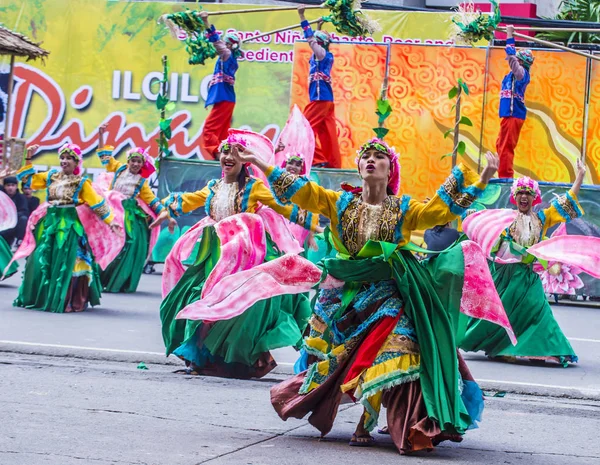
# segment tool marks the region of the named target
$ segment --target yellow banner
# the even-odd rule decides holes
[[[95,155],[98,125],[108,123],[107,141],[121,153],[132,146],[149,146],[152,154],[156,156],[159,114],[155,104],[158,79],[162,77],[161,56],[169,56],[170,98],[176,105],[168,116],[172,118],[171,151],[180,158],[200,158],[199,139],[208,110],[203,107],[215,60],[203,66],[190,66],[183,42],[171,37],[165,27],[156,23],[162,14],[198,7],[194,4],[150,2],[105,2],[97,0],[6,0],[0,10],[5,25],[34,39],[51,52],[45,64],[19,62],[15,71],[14,108],[10,134],[42,147],[33,162],[40,167],[57,165],[56,149],[69,140],[81,146],[86,157],[85,164],[91,175],[102,169]],[[356,45],[357,40],[334,33],[332,48],[336,60],[332,74],[341,149],[345,167],[353,167],[356,148],[374,133],[370,130],[377,125],[375,105],[384,76],[389,73],[389,97],[394,111],[386,123],[391,130],[388,140],[402,152],[403,192],[418,196],[429,196],[449,171],[450,160],[440,158],[452,149],[451,139],[443,135],[453,124],[452,102],[446,95],[460,77],[470,86],[471,94],[463,98],[463,114],[474,122],[460,131],[467,148],[465,162],[477,169],[481,151],[494,149],[499,127],[498,108],[500,82],[508,70],[502,49],[463,48],[451,46],[451,14],[368,11],[369,16],[380,21],[382,31]],[[529,113],[515,157],[515,170],[545,181],[572,181],[575,161],[583,147],[586,60],[573,54],[535,50],[536,61],[532,69],[532,81],[526,96]],[[236,79],[237,100],[232,123],[233,127],[249,128],[275,139],[288,117],[291,104],[298,103],[302,109],[307,102],[307,62],[311,53],[305,43],[294,43],[303,37],[299,29],[245,43],[246,58],[240,61]],[[210,16],[219,32],[236,31],[246,38],[299,22],[297,11]],[[588,130],[589,182],[598,182],[600,99],[592,92]],[[209,11],[248,8],[257,6],[204,4]],[[598,71],[594,64],[591,78],[593,89],[598,88]],[[327,12],[307,10],[309,21]],[[8,59],[3,58],[0,75],[6,79]],[[0,96],[6,101],[4,86]]]

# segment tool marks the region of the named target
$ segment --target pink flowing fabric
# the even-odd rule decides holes
[[[110,172],[104,172],[95,177],[93,185],[96,190],[104,196],[110,191],[110,187],[114,178],[114,173]],[[160,228],[155,228],[150,230],[150,236],[147,260],[149,260],[152,254],[153,249],[158,239],[160,232]],[[138,197],[136,200],[138,205],[144,212],[154,220],[158,217],[149,206]],[[110,204],[111,208],[115,208],[114,204]]]
[[[78,216],[82,224],[95,259],[103,270],[114,260],[121,250],[125,242],[124,235],[117,236],[104,221],[100,220],[90,207],[86,203],[76,207]],[[4,271],[5,274],[13,262],[20,259],[28,257],[35,250],[36,244],[34,235],[34,231],[39,221],[44,218],[51,204],[44,202],[31,214],[28,220],[24,239]],[[115,221],[123,227],[123,219],[124,215],[122,205],[120,208],[114,209]]]
[[[529,248],[528,252],[537,258],[543,260],[557,262],[575,267],[595,278],[600,278],[600,238],[587,236],[573,235],[559,235],[543,241]]]
[[[176,242],[165,260],[162,278],[162,297],[164,299],[177,283],[186,270],[183,263],[190,255],[196,243],[201,237],[203,229],[216,223],[213,219],[207,216],[186,231]]]
[[[217,284],[226,277],[255,267],[263,263],[266,255],[266,238],[265,229],[261,216],[249,213],[240,213],[224,219],[215,225],[215,229],[220,241],[220,258],[207,278],[202,291],[202,298],[209,294]]]
[[[462,241],[461,245],[463,253],[465,270],[464,275],[464,281],[461,300],[460,311],[467,316],[485,320],[503,327],[506,331],[513,345],[518,343],[497,291],[487,263],[487,259],[479,245],[472,241]]]
[[[250,269],[242,271],[233,275],[225,276],[213,290],[200,300],[188,305],[177,315],[177,319],[201,320],[210,322],[230,319],[240,315],[258,301],[285,294],[294,294],[307,292],[321,279],[321,270],[309,261],[297,255],[287,254],[283,256]]]
[[[284,217],[267,207],[262,207],[255,213],[263,219],[266,229],[277,246],[282,252],[287,253],[299,254],[304,250],[302,246],[305,241],[299,242],[298,237],[305,231],[307,236],[310,232],[298,225],[287,221]]]
[[[14,228],[17,224],[18,219],[16,206],[9,196],[4,192],[0,190],[0,231]]]
[[[462,226],[463,231],[469,238],[480,246],[485,256],[489,257],[493,248],[498,242],[503,231],[513,222],[517,215],[517,211],[509,209],[493,209],[491,210],[484,210],[471,214],[463,221]]]
[[[79,218],[82,223],[95,259],[103,270],[116,258],[122,249],[125,243],[124,222],[124,213],[122,205],[122,201],[124,197],[121,193],[114,191],[110,191],[105,197],[113,212],[114,216],[114,221],[121,226],[121,234],[115,234],[106,223],[99,218],[87,204],[82,204],[76,207]]]
[[[306,175],[309,175],[313,163],[315,146],[315,138],[313,130],[310,124],[297,105],[294,105],[286,124],[279,136],[276,147],[280,141],[286,145],[284,150],[275,154],[274,166],[282,166],[289,156],[299,153],[304,156],[306,168]]]

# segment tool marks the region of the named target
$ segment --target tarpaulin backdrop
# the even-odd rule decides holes
[[[151,146],[151,153],[157,154],[155,141],[159,117],[155,105],[156,81],[162,73],[161,56],[168,55],[170,66],[172,99],[176,104],[173,116],[172,150],[178,156],[186,158],[199,156],[198,141],[203,122],[208,112],[204,107],[204,99],[215,61],[210,59],[205,66],[190,66],[183,43],[171,37],[165,27],[156,23],[161,14],[197,7],[192,3],[132,2],[107,2],[98,0],[1,0],[0,18],[4,25],[42,43],[51,53],[45,64],[19,62],[16,69],[15,110],[11,132],[11,136],[24,136],[47,151],[56,150],[67,138],[79,144],[86,155],[86,167],[100,168],[94,156],[98,125],[109,122],[107,142],[122,150],[130,145]],[[234,112],[233,126],[245,126],[274,137],[285,123],[289,112],[294,40],[303,38],[299,30],[261,39],[259,43],[246,44],[243,49],[252,51],[246,60],[240,62],[236,87],[238,103]],[[372,16],[380,19],[384,31],[371,40],[391,40],[395,38],[448,39],[450,25],[446,15],[418,14],[426,20],[414,21],[409,13],[372,12]],[[210,17],[219,30],[234,29],[243,33],[254,34],[299,22],[297,11],[292,11]],[[42,152],[33,161],[38,165],[55,163],[54,155]],[[205,4],[207,10],[251,8],[256,6]],[[426,23],[432,25],[425,29],[436,33],[431,37],[422,35],[421,28]],[[306,17],[313,19],[326,12],[309,10]],[[7,72],[7,59],[0,58],[5,66],[1,72]]]
[[[109,122],[107,141],[121,152],[132,145],[151,146],[151,153],[157,154],[158,112],[155,107],[156,80],[162,75],[161,56],[169,56],[172,100],[177,104],[173,113],[171,148],[176,157],[198,159],[198,140],[206,114],[204,99],[215,61],[203,66],[189,66],[183,43],[170,37],[166,29],[155,22],[161,14],[196,7],[194,3],[106,2],[95,0],[2,0],[0,11],[3,24],[42,43],[51,53],[45,65],[19,63],[16,70],[15,105],[11,134],[43,146],[33,162],[40,167],[56,164],[55,150],[68,139],[82,146],[90,173],[102,169],[94,154],[98,125]],[[371,128],[376,127],[375,104],[386,69],[387,43],[392,43],[389,66],[389,95],[394,111],[386,123],[391,130],[388,139],[402,154],[402,191],[421,198],[429,196],[449,172],[450,159],[440,157],[451,150],[451,138],[444,139],[443,134],[453,123],[452,103],[446,93],[461,77],[470,86],[471,94],[463,98],[463,112],[475,125],[460,129],[467,146],[466,161],[476,169],[482,151],[493,149],[500,124],[497,116],[499,84],[507,69],[503,50],[438,46],[449,42],[451,32],[450,13],[367,12],[383,26],[368,45],[332,44],[331,49],[337,60],[332,74],[344,167],[353,168],[356,148],[373,134]],[[530,111],[515,158],[516,171],[542,179],[567,182],[573,179],[575,161],[583,145],[587,60],[574,54],[550,51],[537,51],[526,101]],[[298,30],[244,45],[248,59],[241,61],[236,81],[237,103],[232,124],[237,127],[247,127],[275,138],[287,118],[291,103],[306,104],[309,48],[306,43],[293,43],[302,36]],[[297,11],[288,11],[211,17],[219,30],[235,29],[243,34],[255,34],[298,22]],[[594,91],[590,97],[587,152],[589,171],[587,182],[598,182],[600,121],[600,99]],[[239,9],[245,6],[205,4],[207,10]],[[591,89],[600,88],[596,64],[591,69]],[[319,17],[319,11],[308,10],[308,19]]]

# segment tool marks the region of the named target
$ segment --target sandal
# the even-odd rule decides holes
[[[353,434],[351,439],[349,443],[350,446],[359,447],[370,447],[375,444],[375,440],[371,435],[367,433],[366,435],[361,435],[359,436],[355,434]]]
[[[387,435],[389,435],[390,434],[388,426],[386,426],[377,430],[378,434]]]

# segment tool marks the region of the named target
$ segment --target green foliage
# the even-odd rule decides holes
[[[376,134],[378,138],[382,139],[386,136],[389,131],[390,130],[384,127],[385,120],[388,118],[392,111],[392,107],[387,99],[379,99],[377,102],[377,107],[376,114],[378,117],[378,127],[373,129]]]
[[[501,19],[499,6],[497,0],[489,0],[493,7],[493,15],[483,15],[480,11],[476,12],[470,11],[466,6],[462,5],[457,8],[457,16],[451,19],[458,29],[456,36],[462,41],[470,44],[474,44],[484,39],[488,41],[492,40],[494,36],[494,32],[498,26]]]
[[[363,37],[372,35],[376,28],[376,24],[360,11],[361,2],[357,0],[325,0],[324,5],[330,9],[329,15],[323,17],[323,21],[330,22],[335,27],[338,33],[347,35],[353,37]]]
[[[600,23],[600,0],[563,0],[560,5],[558,14],[552,19],[574,21],[591,22]],[[549,31],[540,33],[536,36],[542,39],[558,42],[571,43],[600,43],[600,35],[596,33],[561,31]]]
[[[167,111],[172,112],[175,108],[175,103],[170,101],[168,95],[168,81],[170,69],[169,68],[168,60],[165,58],[163,65],[163,78],[157,83],[160,87],[160,92],[157,97],[156,106],[160,113],[160,118],[159,125],[160,131],[158,139],[156,141],[159,148],[158,162],[162,158],[170,154],[169,145],[169,141],[172,135],[172,130],[171,128],[172,118],[164,118]]]

